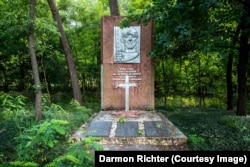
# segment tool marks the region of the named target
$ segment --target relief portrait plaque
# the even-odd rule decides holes
[[[141,29],[140,26],[131,26],[129,27],[122,28],[118,27],[114,27],[114,63],[140,63],[140,33]]]

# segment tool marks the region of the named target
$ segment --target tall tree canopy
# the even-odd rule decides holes
[[[159,60],[163,61],[170,56],[179,60],[187,59],[191,60],[189,56],[195,54],[198,61],[197,93],[202,97],[207,91],[207,84],[211,85],[204,80],[204,75],[209,76],[214,74],[203,74],[201,57],[208,56],[212,53],[215,52],[220,53],[222,60],[228,60],[228,72],[227,76],[228,80],[228,105],[232,105],[232,80],[230,77],[232,76],[232,71],[231,67],[233,62],[231,57],[238,55],[237,76],[238,97],[237,110],[237,115],[246,115],[247,93],[247,68],[249,53],[249,18],[250,1],[246,0],[235,0],[231,1],[223,0],[176,0],[178,1],[168,0],[164,1],[156,0],[151,3],[138,15],[134,15],[131,12],[130,20],[147,23],[150,19],[154,19],[155,23],[155,47],[151,54],[154,56],[159,57]],[[166,72],[162,63],[163,74]],[[166,94],[166,84],[164,89]],[[228,106],[231,110],[233,106]]]

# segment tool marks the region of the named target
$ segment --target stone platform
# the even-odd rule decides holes
[[[84,124],[80,128],[72,137],[77,141],[89,136],[100,137],[99,143],[104,147],[104,150],[167,150],[169,147],[185,145],[187,141],[187,137],[166,118],[160,113],[153,111],[131,111],[127,112],[123,111],[102,111],[92,117],[89,122]]]

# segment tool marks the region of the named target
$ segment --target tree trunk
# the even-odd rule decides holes
[[[167,83],[168,83],[167,80],[167,76],[165,66],[165,62],[163,58],[161,62],[162,64],[162,68],[163,82],[163,87],[164,101],[164,106],[167,106],[167,101],[168,91],[166,90],[168,90],[167,86],[168,88]]]
[[[118,0],[109,0],[110,12],[111,16],[119,16],[120,15],[118,5]]]
[[[79,103],[81,106],[82,104],[82,96],[79,85],[79,82],[75,65],[73,58],[71,54],[70,48],[68,42],[65,31],[64,30],[60,16],[56,6],[54,2],[54,0],[47,0],[48,3],[50,7],[53,17],[54,20],[57,24],[58,31],[60,32],[60,38],[63,50],[66,57],[67,63],[71,81],[74,97]]]
[[[233,110],[233,92],[232,88],[233,90],[232,79],[232,71],[233,55],[230,53],[229,53],[227,65],[226,77],[227,83],[227,110]]]
[[[36,59],[34,41],[35,41],[34,30],[35,11],[35,0],[30,0],[30,16],[31,23],[29,29],[29,51],[31,59],[32,70],[34,77],[34,86],[36,94],[35,109],[36,110],[35,115],[36,120],[41,120],[42,118],[42,96],[40,80],[39,76],[37,59]]]
[[[247,95],[247,64],[248,60],[249,52],[248,44],[249,32],[246,32],[247,30],[243,28],[240,36],[240,40],[239,57],[237,69],[238,77],[238,97],[237,110],[236,115],[241,116],[246,116]]]

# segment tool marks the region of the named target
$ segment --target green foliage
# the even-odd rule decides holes
[[[71,122],[71,127],[79,127],[82,123],[87,121],[93,113],[97,111],[98,110],[91,109],[93,108],[88,108],[84,106],[80,106],[78,102],[76,100],[72,99],[72,100],[67,108],[66,108],[68,112],[73,116],[69,117],[69,122]]]
[[[222,125],[225,125],[232,128],[241,129],[242,124],[241,121],[241,120],[234,116],[224,116],[226,117],[222,117],[219,121]]]
[[[122,116],[118,118],[118,122],[123,123],[127,120],[126,119],[124,116]]]
[[[202,137],[196,135],[196,134],[192,134],[188,136],[188,139],[189,143],[194,150],[198,150],[202,148],[202,144],[203,146],[205,142],[205,139]]]
[[[70,132],[76,129],[76,127],[78,127],[83,123],[88,120],[91,115],[95,112],[97,111],[97,110],[85,107],[86,106],[80,106],[78,102],[76,100],[72,99],[70,102],[65,104],[65,103],[61,105],[52,103],[51,105],[44,106],[43,109],[43,114],[46,120],[47,118],[48,120],[55,119],[59,119],[67,121],[71,123],[68,125],[69,129]],[[44,103],[47,104],[45,99]]]
[[[54,159],[58,152],[56,154],[56,147],[59,143],[59,141],[62,142],[65,137],[66,135],[67,137],[66,130],[66,126],[68,123],[67,121],[59,120],[52,120],[50,121],[45,121],[36,125],[35,125],[30,129],[25,130],[20,136],[16,137],[17,144],[18,143],[20,143],[16,146],[17,156],[17,161],[26,162],[34,162],[39,164],[43,164],[47,162],[49,160]]]
[[[140,135],[138,136],[142,136],[143,134],[143,129],[138,129],[137,133]]]
[[[35,121],[34,117],[34,113],[30,110],[30,104],[29,99],[21,95],[12,96],[8,94],[4,93],[0,93],[0,110],[1,108],[0,115],[0,119],[6,122],[1,123],[2,127],[2,128],[6,130],[6,132],[2,133],[7,135],[3,137],[3,139],[8,136],[8,137],[12,138],[15,136],[17,131],[21,131],[26,128],[31,126]],[[8,139],[5,140],[8,142]],[[13,137],[9,137],[12,136],[14,136]],[[13,139],[9,140],[12,141],[12,140]]]
[[[1,119],[0,126],[0,135],[1,141],[0,146],[0,150],[3,154],[3,160],[5,159],[12,160],[13,158],[13,154],[16,143],[17,144],[14,138],[20,134],[26,128],[31,127],[34,122],[35,122],[34,117],[34,113],[29,110],[29,102],[27,98],[21,95],[18,95],[12,96],[9,94],[4,93],[0,93],[0,121]]]
[[[49,121],[45,121],[34,126],[30,129],[28,129],[16,139],[19,143],[16,147],[17,154],[16,161],[11,162],[10,165],[15,166],[44,166],[49,167],[66,166],[70,166],[74,167],[79,166],[79,167],[83,164],[90,167],[93,166],[94,160],[93,150],[102,150],[102,147],[98,144],[96,142],[99,138],[88,137],[90,138],[85,138],[80,142],[75,143],[68,146],[69,142],[67,140],[68,135],[66,129],[67,121],[57,120],[53,120]]]
[[[89,138],[84,138],[83,141],[75,143],[68,147],[68,148],[65,155],[63,155],[55,159],[51,162],[45,165],[47,167],[63,166],[74,167],[81,167],[83,163],[85,167],[92,167],[94,162],[94,156],[92,151],[95,150],[102,150],[102,148],[100,145],[96,144],[96,142],[98,139],[99,138],[87,137]]]
[[[248,100],[247,105],[247,114],[250,114],[250,100]]]
[[[161,129],[162,127],[162,123],[157,123],[156,128],[157,128]]]
[[[1,113],[0,118],[4,120],[16,120],[21,117],[26,116],[30,116],[30,115],[29,111],[25,110],[27,109],[25,108],[28,103],[28,99],[25,97],[21,95],[17,96],[12,96],[4,93],[0,93],[0,103]]]
[[[164,99],[162,98],[157,98],[156,101],[157,107],[162,106],[162,109],[164,109],[168,111],[173,111],[178,112],[180,106],[181,107],[196,107],[200,106],[200,99],[199,97],[191,96],[183,96],[177,95],[179,96],[167,96],[166,99],[166,103],[167,103],[164,107]],[[227,98],[223,95],[220,97],[208,97],[204,99],[204,102],[203,107],[218,108],[222,108],[222,109],[226,108],[225,103],[225,98]]]
[[[234,113],[230,111],[226,111],[218,109],[210,108],[202,108],[187,107],[181,108],[181,112],[177,113],[167,111],[161,112],[171,121],[188,137],[189,144],[192,150],[223,151],[240,151],[244,150],[249,151],[249,147],[250,129],[249,130],[250,124],[248,117],[236,117]]]
[[[9,159],[10,161],[13,157],[12,155],[14,151],[15,145],[17,144],[15,140],[13,139],[18,135],[19,131],[19,130],[15,123],[16,122],[10,121],[3,121],[3,119],[0,123],[0,140],[1,138],[0,147],[0,164],[8,160]]]
[[[17,161],[13,162],[10,162],[9,166],[10,165],[13,167],[39,167],[39,164],[32,162],[26,162]]]
[[[146,106],[145,111],[152,111],[153,109],[149,107],[147,107]]]
[[[62,119],[70,115],[67,111],[66,113],[66,110],[62,108],[62,106],[55,104],[52,103],[50,106],[44,106],[43,110],[43,114],[45,118],[46,119],[50,120],[51,119]]]
[[[42,90],[42,85],[33,85],[32,87],[36,93],[37,92],[38,92]]]
[[[41,122],[35,122],[33,114],[34,114],[32,105],[26,97],[22,96],[12,96],[1,92],[1,102],[0,106],[1,110],[0,116],[2,121],[0,124],[0,136],[1,140],[0,147],[1,154],[0,155],[0,163],[4,166],[42,166],[46,165],[55,166],[61,166],[57,164],[63,164],[62,166],[69,166],[68,164],[75,166],[82,166],[79,164],[93,164],[93,159],[91,151],[94,149],[101,149],[100,145],[96,144],[97,139],[93,138],[84,139],[80,144],[69,145],[69,134],[75,130],[91,116],[94,112],[94,110],[78,104],[77,101],[73,100],[69,102],[64,101],[60,105],[58,104],[51,103],[49,96],[45,94],[42,99],[44,120]],[[89,107],[94,104],[89,103]],[[11,160],[11,164],[7,162]]]

